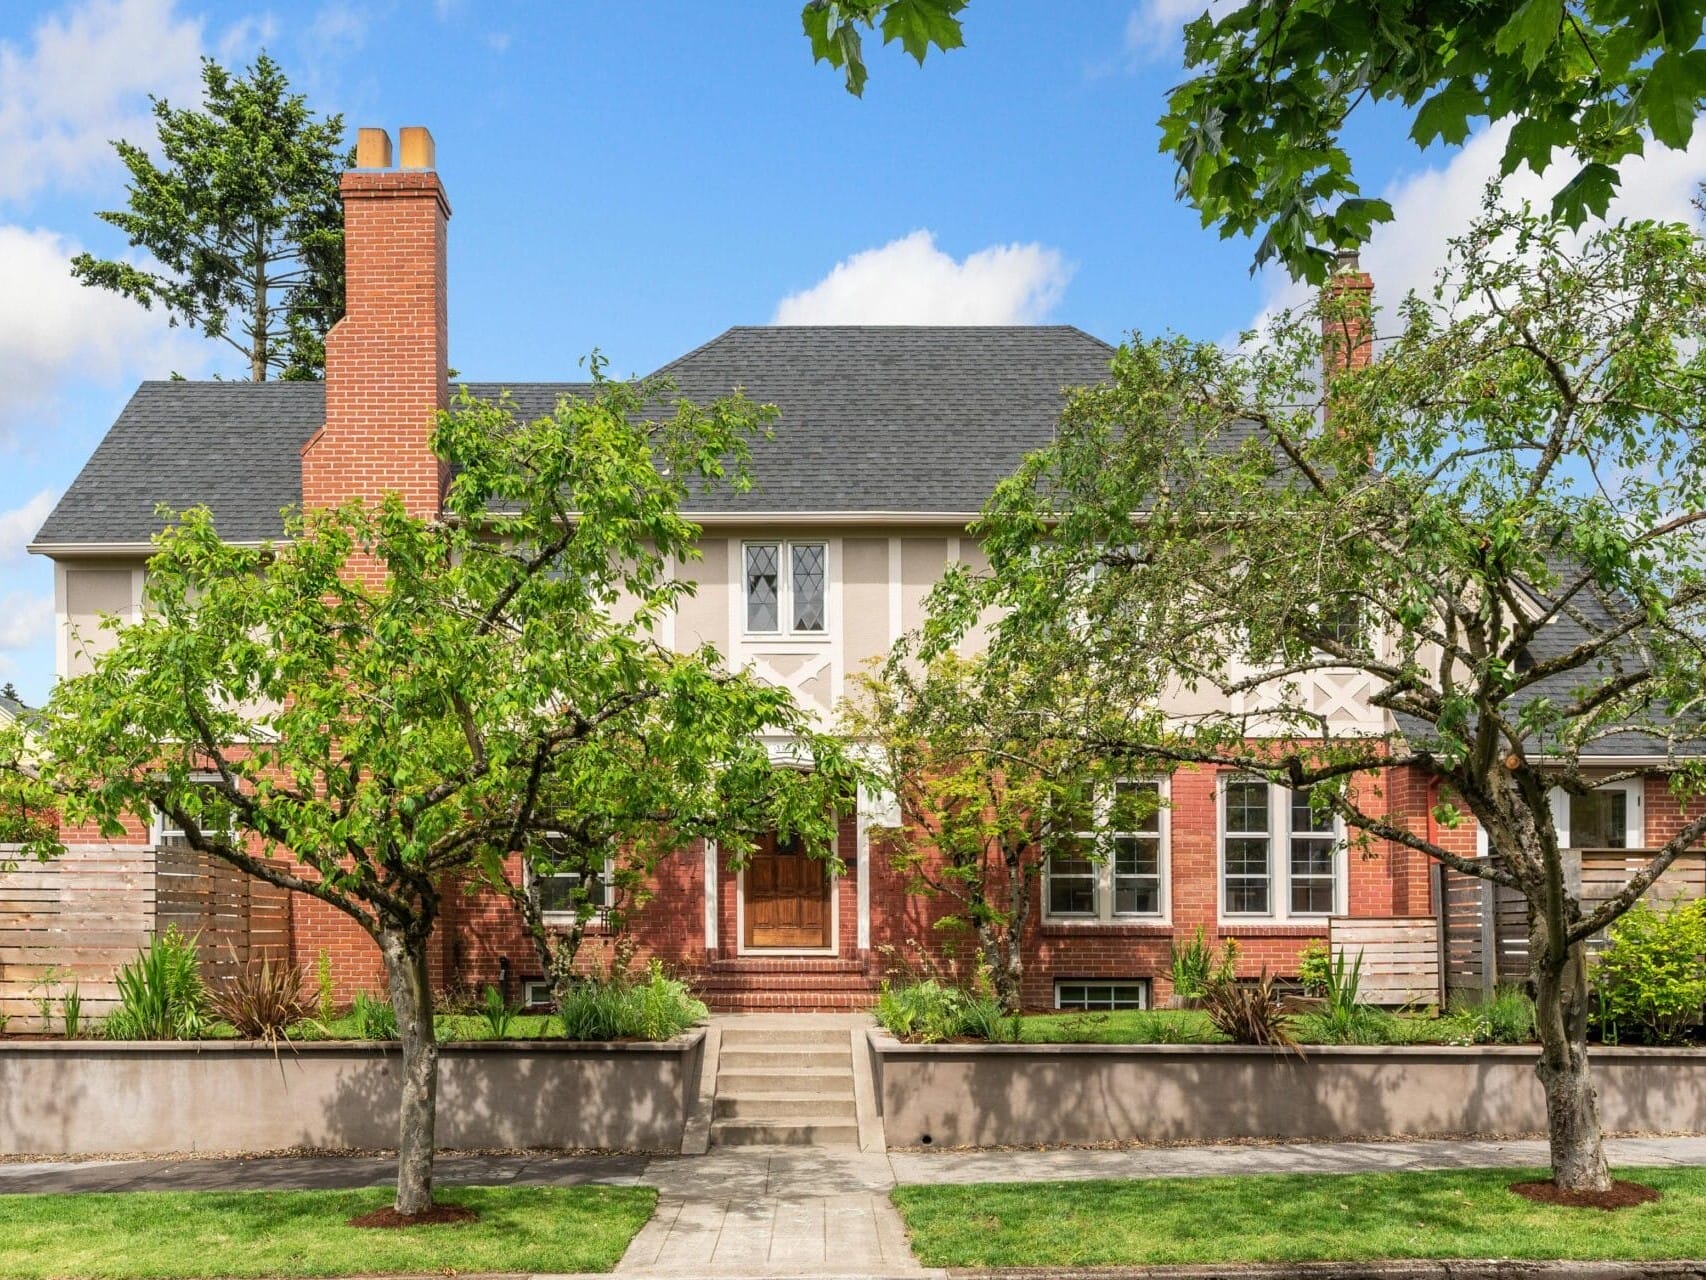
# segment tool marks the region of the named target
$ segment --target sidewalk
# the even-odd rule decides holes
[[[1545,1166],[1543,1141],[1425,1141],[1419,1142],[1207,1146],[1094,1150],[863,1153],[831,1148],[725,1148],[690,1157],[600,1156],[442,1157],[437,1166],[440,1185],[649,1185],[660,1193],[659,1210],[630,1246],[617,1274],[640,1277],[831,1276],[932,1277],[913,1260],[887,1193],[895,1184],[1033,1181]],[[384,1185],[393,1176],[392,1162],[384,1157],[304,1157],[257,1159],[196,1159],[66,1163],[0,1163],[0,1193],[344,1188]],[[1615,1166],[1706,1165],[1706,1137],[1608,1139],[1607,1156]]]

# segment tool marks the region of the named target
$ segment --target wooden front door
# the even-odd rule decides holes
[[[821,949],[831,946],[830,884],[826,866],[821,859],[809,856],[798,843],[782,844],[773,835],[766,837],[748,861],[744,874],[744,904],[745,944],[746,948]]]

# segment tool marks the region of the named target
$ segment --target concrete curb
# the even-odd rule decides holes
[[[1149,1280],[1219,1280],[1224,1276],[1243,1280],[1538,1280],[1643,1280],[1649,1276],[1695,1280],[1706,1276],[1706,1260],[1653,1261],[1649,1262],[1442,1259],[1362,1262],[1320,1262],[1072,1268],[948,1268],[946,1274],[956,1280]]]
[[[700,1061],[700,1070],[697,1093],[684,1124],[680,1153],[684,1156],[704,1155],[708,1152],[710,1129],[713,1117],[720,1051],[721,1029],[717,1023],[711,1022],[706,1025]]]

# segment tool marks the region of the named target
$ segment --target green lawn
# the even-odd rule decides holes
[[[442,1190],[440,1200],[469,1207],[481,1214],[478,1223],[387,1230],[349,1228],[349,1218],[390,1204],[393,1193],[385,1188],[360,1191],[0,1195],[0,1275],[10,1278],[201,1277],[317,1277],[385,1273],[610,1271],[654,1208],[657,1193],[648,1187],[576,1187],[572,1188],[458,1188]]]
[[[1020,1041],[1027,1043],[1147,1044],[1152,1043],[1227,1043],[1229,1039],[1216,1030],[1205,1013],[1193,1010],[1155,1010],[1032,1014],[1021,1017]],[[1389,1032],[1388,1043],[1437,1043],[1446,1039],[1451,1029],[1440,1018],[1421,1015],[1397,1015],[1381,1023]],[[1312,1020],[1307,1014],[1292,1018],[1292,1032],[1300,1043],[1317,1043],[1321,1037],[1312,1033]]]
[[[1655,1187],[1664,1194],[1658,1202],[1613,1212],[1540,1206],[1505,1190],[1512,1180],[1541,1176],[1539,1171],[1486,1170],[1348,1175],[1280,1175],[1221,1178],[899,1187],[892,1193],[922,1264],[949,1267],[1044,1267],[1427,1258],[1641,1260],[1706,1258],[1706,1168],[1620,1170],[1618,1176]]]

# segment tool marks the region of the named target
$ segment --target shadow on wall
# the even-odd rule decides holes
[[[21,1154],[74,1154],[98,1152],[265,1151],[301,1146],[335,1149],[390,1149],[396,1144],[400,1055],[396,1045],[294,1045],[277,1052],[256,1044],[141,1045],[40,1042],[0,1048],[0,1151]],[[443,1047],[440,1062],[437,1145],[452,1149],[537,1147],[678,1151],[689,1100],[697,1093],[704,1032],[697,1030],[666,1044],[571,1045],[559,1042]]]
[[[1003,1144],[1088,1144],[1111,1140],[1170,1142],[1252,1138],[1331,1139],[1473,1134],[1504,1136],[1545,1131],[1547,1117],[1532,1050],[1507,1048],[1311,1049],[1304,1054],[1235,1046],[974,1048],[905,1046],[873,1037],[886,1135],[894,1146],[985,1146]],[[1706,1132],[1706,1051],[1602,1050],[1594,1067],[1605,1125],[1610,1131]]]

